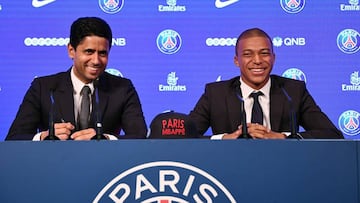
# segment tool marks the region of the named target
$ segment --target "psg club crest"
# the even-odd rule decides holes
[[[209,202],[226,202],[235,203],[236,201],[230,192],[226,189],[224,185],[211,175],[203,170],[191,165],[183,163],[170,161],[157,161],[139,165],[125,171],[114,178],[102,188],[92,203],[107,202],[118,202],[165,203],[187,203],[192,202],[196,203]]]
[[[162,31],[158,36],[156,41],[158,49],[163,53],[166,54],[173,54],[177,52],[180,48],[182,43],[180,35],[175,31],[170,29],[169,29]]]
[[[123,6],[124,2],[124,0],[99,0],[99,5],[100,7],[105,13],[114,14],[120,11]]]
[[[360,38],[360,33],[353,29],[345,29],[338,34],[337,39],[337,44],[339,49],[343,52],[347,54],[352,54],[357,52],[360,48],[359,42]]]
[[[299,69],[295,68],[291,68],[287,70],[281,75],[284,77],[297,80],[304,81],[306,84],[306,77],[304,73]]]
[[[339,118],[338,123],[339,127],[343,133],[344,133],[350,136],[355,136],[359,134],[360,133],[359,120],[360,114],[356,111],[352,110],[348,110],[348,111],[343,112]]]
[[[280,0],[281,8],[282,6],[283,10],[287,12],[292,14],[300,12],[304,7],[305,5],[305,0]]]
[[[120,77],[123,77],[123,74],[118,70],[114,68],[107,68],[105,71],[110,74]]]

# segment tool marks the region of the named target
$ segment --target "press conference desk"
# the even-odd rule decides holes
[[[124,202],[161,202],[195,202],[200,199],[205,202],[259,202],[340,203],[360,203],[360,142],[356,141],[274,140],[190,140],[139,140],[67,142],[58,141],[36,142],[19,141],[13,142],[0,142],[0,202],[111,202],[125,200]]]

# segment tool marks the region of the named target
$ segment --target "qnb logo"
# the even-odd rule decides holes
[[[177,1],[175,0],[166,0],[167,5],[159,5],[158,7],[158,11],[161,12],[184,12],[186,11],[186,7],[184,6],[175,5],[177,4]]]
[[[200,203],[206,202],[210,203],[215,202],[228,202],[235,203],[236,201],[232,195],[216,178],[204,171],[194,166],[178,162],[166,161],[157,161],[136,166],[122,173],[109,182],[98,194],[94,200],[93,203],[104,202],[115,202],[119,203],[126,202],[157,203],[168,203],[172,202],[185,203],[193,202]]]
[[[162,31],[158,36],[156,41],[158,49],[163,53],[166,54],[173,54],[179,51],[180,48],[182,43],[180,35],[175,31],[170,29],[169,29]]]
[[[105,71],[110,74],[115,76],[122,77],[123,77],[123,75],[119,70],[112,68],[106,68],[106,70]]]
[[[280,4],[283,10],[287,12],[288,13],[294,14],[295,13],[299,13],[304,8],[305,4],[305,0],[280,0]]]
[[[54,38],[48,37],[39,37],[41,38],[35,37],[28,37],[24,39],[24,42],[25,46],[67,46],[69,42],[69,38],[58,38],[52,37]],[[112,46],[125,46],[126,44],[126,38],[113,38],[112,41]]]
[[[167,77],[167,85],[164,85],[160,84],[159,87],[159,91],[161,92],[168,91],[172,91],[179,92],[186,91],[186,86],[184,85],[178,85],[177,83],[178,77],[176,77],[176,72],[170,72]]]
[[[236,44],[237,38],[207,38],[206,41],[206,45],[209,46],[235,46]]]
[[[274,46],[276,47],[280,47],[284,45],[285,46],[305,46],[306,44],[306,39],[302,37],[292,38],[294,37],[288,37],[284,38],[278,37],[274,37],[272,41]]]
[[[353,29],[345,29],[338,34],[337,39],[337,45],[339,49],[343,52],[347,54],[352,54],[357,52],[360,48],[359,44],[360,36],[359,32]]]
[[[344,133],[350,136],[354,136],[359,134],[360,133],[359,122],[359,118],[360,114],[356,111],[352,110],[350,110],[343,112],[340,116],[338,122],[339,127],[343,133]]]
[[[112,38],[112,46],[126,46],[126,38]]]
[[[99,7],[106,13],[110,14],[114,14],[118,12],[122,9],[124,2],[124,0],[99,0]]]
[[[347,1],[349,2],[348,6],[347,4],[340,4],[340,10],[343,11],[360,11],[359,0],[351,0]]]
[[[297,80],[304,81],[306,84],[306,77],[304,73],[299,69],[295,68],[290,68],[286,70],[282,75],[284,77]]]
[[[350,76],[350,81],[351,85],[347,84],[342,84],[342,91],[360,91],[360,82],[359,71],[357,71],[353,72]]]

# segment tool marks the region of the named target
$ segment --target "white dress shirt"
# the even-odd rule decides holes
[[[249,95],[253,92],[257,92],[260,91],[264,94],[260,96],[259,97],[259,102],[261,106],[263,113],[263,125],[268,128],[271,129],[270,118],[270,94],[271,78],[269,78],[268,82],[260,89],[259,90],[255,90],[249,86],[240,78],[241,86],[240,86],[242,94],[242,96],[244,100],[244,105],[247,117],[246,116],[247,122],[247,123],[251,123],[251,118],[252,108],[254,101],[252,97]]]

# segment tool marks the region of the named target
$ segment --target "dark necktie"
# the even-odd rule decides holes
[[[80,129],[87,129],[88,127],[89,118],[90,112],[90,95],[91,91],[89,87],[90,86],[85,85],[82,89],[80,93],[80,95],[82,95],[81,105],[80,108],[79,119]]]
[[[264,94],[260,91],[258,92],[254,92],[250,94],[251,98],[252,96],[254,100],[252,111],[251,123],[257,123],[262,125],[263,123],[263,112],[260,104],[258,98],[261,94],[262,95]]]

